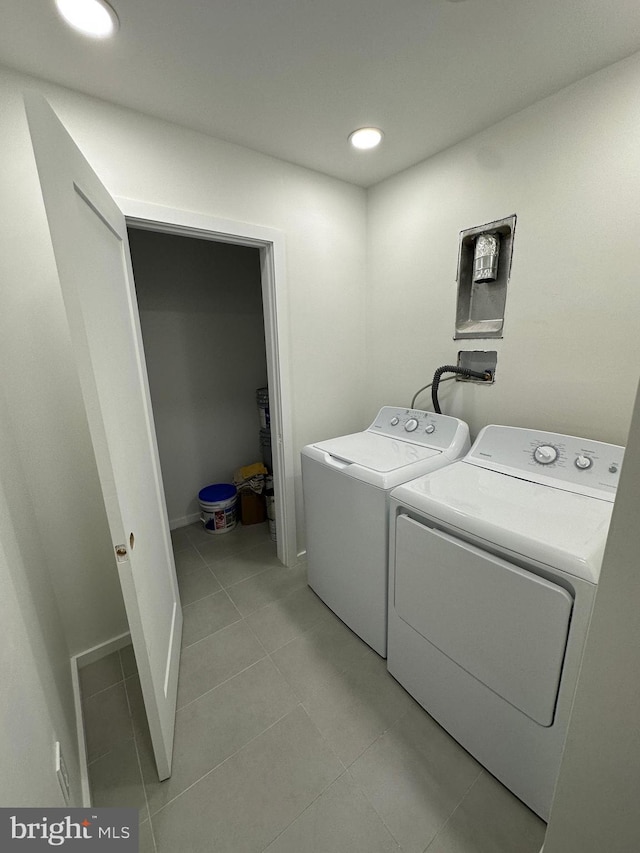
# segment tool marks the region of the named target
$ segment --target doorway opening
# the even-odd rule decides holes
[[[176,527],[192,522],[196,516],[197,489],[199,473],[210,481],[228,481],[236,468],[254,461],[250,448],[270,451],[275,493],[278,559],[287,567],[297,560],[292,440],[287,361],[288,344],[284,287],[284,239],[280,232],[120,198],[116,200],[125,215],[129,233],[143,335],[170,525]],[[268,449],[266,433],[259,430],[256,389],[265,385],[269,388],[270,429]],[[191,372],[198,358],[206,359],[207,314],[211,336],[210,362]],[[180,278],[180,259],[187,262],[197,281],[189,280],[189,268]],[[211,263],[208,293],[206,289],[206,264]],[[185,454],[179,449],[181,440],[189,445]],[[153,313],[154,306],[161,310],[152,318],[147,309]],[[198,375],[208,378],[198,387]],[[153,275],[154,283],[146,280],[150,269]],[[141,264],[146,270],[137,281]],[[176,409],[182,403],[186,408],[181,412]],[[180,470],[180,456],[186,465]],[[207,413],[211,419],[207,433]]]

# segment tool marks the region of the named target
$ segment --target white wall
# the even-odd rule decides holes
[[[0,622],[2,633],[0,648],[0,765],[0,806],[65,805],[54,770],[54,743],[60,740],[72,783],[74,802],[80,806],[80,782],[69,651],[41,539],[34,520],[35,510],[26,485],[26,476],[14,441],[4,394],[0,388]]]
[[[363,424],[363,390],[365,374],[364,342],[366,194],[363,189],[198,133],[37,81],[12,75],[15,86],[27,85],[42,90],[109,191],[114,195],[201,213],[215,217],[266,226],[285,233],[291,353],[290,362],[295,452],[311,441],[358,429]],[[301,483],[298,472],[296,488],[298,543],[301,548],[304,542]]]
[[[58,736],[49,711],[47,695],[40,682],[36,663],[29,645],[28,631],[23,619],[18,597],[13,586],[6,555],[0,543],[0,581],[3,593],[0,599],[0,618],[2,622],[4,638],[0,651],[0,676],[3,686],[0,695],[0,724],[2,731],[0,742],[0,766],[11,771],[3,773],[0,779],[0,806],[39,806],[43,804],[54,806],[65,806],[53,767],[53,746]],[[73,766],[77,770],[77,761]]]
[[[259,421],[255,390],[267,384],[259,250],[251,248],[130,228],[129,237],[158,444],[169,517],[172,528],[183,525],[199,517],[198,490],[210,483],[231,482],[235,468],[260,460]]]
[[[640,290],[638,286],[640,215],[638,200],[640,101],[640,56],[635,56],[581,81],[480,134],[371,189],[369,202],[368,389],[369,415],[382,403],[408,405],[415,391],[430,380],[436,366],[455,363],[458,349],[498,350],[496,384],[490,387],[450,382],[440,387],[442,411],[467,419],[474,434],[489,422],[549,429],[624,444],[640,365]],[[453,341],[456,298],[456,269],[459,231],[513,214],[518,215],[503,341]],[[429,391],[417,404],[431,408]]]
[[[640,737],[637,730],[640,705],[640,618],[640,574],[639,570],[640,528],[638,521],[640,470],[640,398],[638,394],[631,427],[590,627],[563,758],[544,848],[545,853],[628,853],[640,849],[640,810],[637,803],[640,786]]]
[[[358,428],[362,422],[361,390],[364,381],[365,191],[294,166],[0,68],[0,210],[3,227],[0,231],[0,383],[6,399],[6,442],[0,443],[0,465],[19,465],[19,473],[2,481],[10,514],[0,532],[1,548],[20,552],[20,562],[7,557],[23,586],[16,603],[8,596],[16,645],[7,664],[30,653],[26,643],[47,651],[39,660],[38,684],[30,677],[24,684],[24,702],[33,704],[34,714],[20,719],[20,703],[7,707],[4,732],[38,743],[51,739],[42,722],[55,717],[58,736],[64,740],[72,774],[77,782],[77,755],[71,742],[74,725],[68,656],[127,630],[95,465],[23,109],[21,91],[28,87],[44,92],[110,191],[116,195],[278,229],[285,234],[291,346],[294,440],[297,448],[314,439]],[[51,803],[53,795],[40,789],[35,760],[24,768],[24,789],[42,793],[42,804]],[[298,536],[302,547],[301,489],[298,481]]]

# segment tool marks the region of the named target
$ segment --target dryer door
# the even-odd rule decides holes
[[[396,522],[394,605],[397,613],[406,623],[467,672],[542,726],[551,726],[553,720],[570,622],[573,600],[565,589],[449,535],[428,527],[401,513]]]

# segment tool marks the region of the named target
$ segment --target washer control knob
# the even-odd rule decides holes
[[[435,430],[435,425],[433,424],[428,424],[425,428],[425,433],[430,434],[432,434]]]
[[[579,469],[585,470],[590,468],[593,464],[593,460],[589,457],[580,453],[575,460],[575,466]]]
[[[418,426],[418,420],[415,418],[411,418],[407,420],[404,426],[405,431],[412,432],[416,430]]]
[[[539,445],[534,452],[534,458],[536,462],[545,465],[550,464],[556,461],[558,457],[558,452],[556,448],[550,445]]]
[[[614,474],[618,472],[618,468],[617,464],[613,463],[609,466],[609,469],[608,469],[610,473]]]
[[[397,416],[393,416],[390,422],[390,424],[393,426],[397,425],[399,423],[399,419]]]

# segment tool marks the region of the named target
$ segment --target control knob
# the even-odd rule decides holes
[[[432,434],[435,430],[435,425],[433,424],[428,424],[425,428],[425,433],[430,434]]]
[[[558,452],[556,448],[550,445],[539,445],[534,452],[534,460],[540,464],[547,465],[556,461],[558,457]]]
[[[593,460],[589,457],[583,454],[579,454],[575,460],[575,465],[578,469],[585,470],[590,468],[593,464]]]
[[[393,416],[390,422],[390,424],[393,426],[397,425],[399,423],[399,419],[397,416]]]
[[[412,432],[416,430],[418,426],[418,420],[415,418],[411,418],[406,421],[404,428],[406,432]]]

